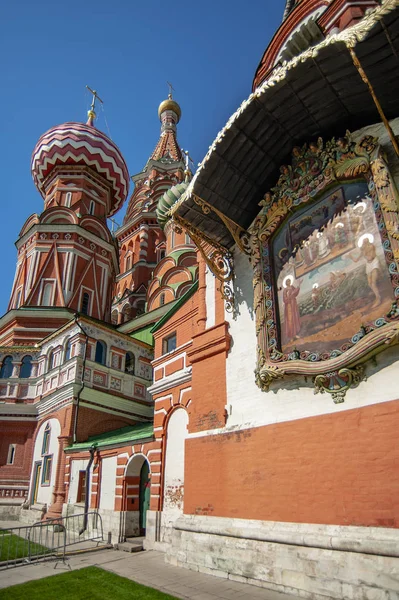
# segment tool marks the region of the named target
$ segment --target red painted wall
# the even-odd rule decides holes
[[[399,451],[398,436],[399,400],[358,409],[215,436],[197,438],[186,441],[185,499],[184,513],[189,514],[208,514],[214,516],[307,523],[399,527]]]

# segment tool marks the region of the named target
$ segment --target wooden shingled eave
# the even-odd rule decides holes
[[[169,213],[180,216],[215,241],[230,249],[235,242],[222,221],[212,210],[206,215],[194,201],[192,194],[195,194],[246,230],[259,212],[258,204],[264,195],[277,182],[280,165],[289,162],[293,146],[316,139],[344,135],[347,128],[352,131],[381,120],[371,95],[353,63],[347,46],[348,40],[357,40],[355,46],[356,52],[388,119],[398,117],[399,77],[398,63],[399,47],[399,0],[386,0],[377,10],[354,26],[325,40],[288,63],[278,72],[274,70],[271,80],[265,82],[244,102],[217,137],[196,173],[188,189]]]

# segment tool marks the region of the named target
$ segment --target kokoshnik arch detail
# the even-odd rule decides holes
[[[348,388],[359,384],[363,374],[362,362],[399,340],[398,308],[399,288],[399,274],[398,193],[376,138],[367,135],[357,144],[348,131],[346,136],[323,143],[321,138],[315,143],[293,148],[292,164],[281,166],[278,182],[260,203],[262,210],[250,230],[246,250],[250,255],[254,271],[254,304],[258,342],[256,378],[258,386],[267,391],[272,381],[290,374],[299,374],[314,377],[315,392],[329,392],[336,402],[342,402]]]

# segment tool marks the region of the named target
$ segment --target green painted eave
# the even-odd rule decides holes
[[[127,443],[133,443],[140,440],[152,438],[153,436],[153,423],[141,423],[133,426],[128,426],[123,428],[98,435],[89,437],[87,441],[73,444],[65,449],[67,451],[76,451],[89,450],[93,445],[98,448],[123,445]]]
[[[176,313],[179,308],[197,291],[198,287],[198,281],[193,283],[193,284],[181,298],[176,301],[176,302],[170,309],[151,329],[151,333],[154,333],[167,322],[172,315]]]
[[[153,325],[151,324],[150,324],[145,327],[130,334],[130,337],[137,340],[144,342],[152,346],[153,346],[154,340],[151,331]]]
[[[154,326],[158,321],[171,307],[167,305],[163,305],[151,311],[138,316],[131,320],[117,327],[117,331],[127,334],[131,334],[136,331],[142,329],[148,325]],[[173,300],[172,302],[177,302],[177,300]]]

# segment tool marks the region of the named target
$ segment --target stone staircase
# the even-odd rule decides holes
[[[27,508],[22,507],[19,517],[19,521],[20,525],[32,525],[41,521],[46,511],[46,504],[36,504],[30,506]]]
[[[143,551],[143,543],[144,537],[126,537],[125,541],[117,544],[117,549],[128,553],[139,552]]]

